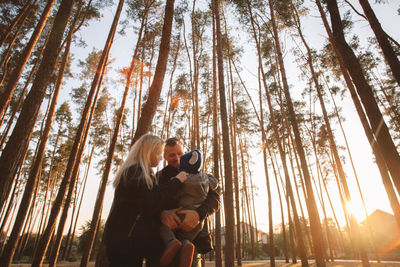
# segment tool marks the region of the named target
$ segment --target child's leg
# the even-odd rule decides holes
[[[180,254],[180,258],[179,267],[191,267],[193,259],[194,249],[194,244],[187,240],[182,240],[182,246]]]
[[[160,228],[160,234],[163,241],[166,246],[170,241],[176,239],[174,232],[167,226],[162,224]]]
[[[197,224],[192,230],[188,231],[183,231],[181,228],[180,231],[177,231],[176,234],[177,239],[182,240],[184,240],[193,241],[198,234],[200,233],[203,228],[204,224],[204,220]]]
[[[160,234],[163,241],[166,246],[164,252],[161,257],[160,260],[160,264],[164,266],[166,266],[170,264],[174,258],[175,256],[182,246],[182,243],[178,240],[177,240],[173,231],[168,227],[164,225],[163,224],[160,228]]]

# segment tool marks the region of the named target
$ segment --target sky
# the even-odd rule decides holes
[[[343,108],[342,114],[346,119],[343,124],[361,185],[365,199],[368,213],[371,214],[377,208],[391,213],[386,194],[381,181],[379,173],[373,161],[372,153],[350,98],[348,94],[344,99],[336,98],[337,104]],[[84,48],[73,46],[72,51],[75,58],[83,60],[93,48],[102,49],[112,22],[116,7],[116,2],[115,5],[102,11],[104,16],[98,21],[91,22],[90,26],[77,33],[89,44]],[[258,187],[256,200],[257,222],[260,228],[267,232],[268,227],[266,185],[261,151],[253,150],[252,155],[253,163],[253,182]],[[396,40],[400,40],[400,33],[398,29],[400,17],[397,13],[399,1],[389,0],[384,5],[373,4],[373,8],[384,29]],[[245,49],[242,58],[243,69],[241,75],[245,77],[246,83],[255,97],[258,86],[256,82],[256,53],[254,48],[250,46],[240,32],[233,32],[234,37],[239,40]],[[116,35],[110,55],[114,59],[113,68],[120,69],[129,65],[136,40],[136,36],[126,31],[129,33],[125,36]],[[313,48],[318,49],[325,42],[326,36],[316,8],[310,7],[310,13],[303,22],[303,28],[307,39]],[[82,224],[91,218],[101,176],[92,168],[90,174],[78,224]],[[357,219],[361,222],[365,217],[348,157],[344,151],[340,154],[346,157],[345,171],[348,175],[348,181],[353,199],[353,209]],[[299,71],[287,48],[285,55],[285,64],[293,98],[297,97],[302,89],[298,84]],[[365,43],[366,38],[372,34],[367,22],[353,14],[353,20],[360,40]],[[102,217],[104,220],[107,216],[111,205],[114,189],[110,184],[107,188]],[[276,190],[273,190],[273,215],[274,225],[280,223],[280,214]],[[336,131],[336,139],[339,144],[344,144],[343,136],[340,131]],[[60,99],[69,99],[69,89],[61,93]],[[336,209],[340,210],[338,196],[333,194]],[[292,42],[290,35],[282,35],[283,40],[288,43]],[[67,87],[72,87],[77,85],[72,81],[67,81]],[[356,1],[351,1],[357,9],[361,10]],[[338,213],[339,221],[343,222],[343,216]],[[113,174],[110,174],[109,180],[113,180]],[[335,187],[331,187],[332,192],[335,192]],[[167,84],[167,78],[163,83]],[[110,94],[115,93],[111,89]],[[276,188],[273,183],[272,188]],[[60,104],[64,101],[60,100]]]

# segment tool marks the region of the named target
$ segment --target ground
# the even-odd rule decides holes
[[[334,262],[330,262],[326,263],[326,267],[362,267],[362,264],[359,262],[349,262],[338,261]],[[370,263],[370,267],[400,267],[400,262],[394,262],[374,263]],[[242,267],[268,267],[270,266],[269,262],[243,262]],[[297,264],[278,262],[276,262],[276,267],[301,267],[301,263],[299,260]],[[57,266],[60,267],[79,267],[81,263],[78,262],[74,263],[58,263]],[[206,262],[206,267],[215,267],[215,262]],[[13,265],[13,267],[26,267],[31,265]],[[316,267],[315,263],[309,263],[309,267]],[[94,267],[94,263],[90,263],[87,267]],[[45,263],[43,266],[47,266]]]

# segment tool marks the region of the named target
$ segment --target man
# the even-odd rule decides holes
[[[175,229],[179,226],[185,231],[191,231],[199,222],[199,221],[207,217],[215,212],[219,209],[220,201],[220,196],[216,191],[210,190],[205,201],[203,202],[201,206],[194,210],[180,210],[176,203],[172,198],[170,203],[166,203],[166,209],[161,214],[161,219],[162,223],[171,229]],[[178,173],[178,169],[180,162],[180,158],[183,154],[183,147],[180,141],[176,138],[169,138],[166,142],[164,150],[164,158],[168,164],[167,166],[157,173],[160,184],[167,182],[172,177],[176,176]],[[201,256],[199,253],[206,253],[212,250],[212,245],[210,236],[208,232],[207,219],[204,224],[204,229],[193,241],[195,248],[193,259],[192,267],[199,267]],[[182,222],[176,213],[184,214],[184,218]],[[178,265],[173,262],[172,266]]]

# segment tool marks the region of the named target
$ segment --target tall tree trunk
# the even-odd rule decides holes
[[[19,189],[18,183],[19,179],[16,179],[15,183],[14,181],[14,184],[11,195],[10,195],[11,197],[8,202],[8,205],[3,207],[5,208],[1,214],[0,219],[1,224],[0,225],[0,235],[2,235],[4,229],[9,217],[11,211],[15,201],[17,201],[16,197],[15,199],[15,194],[17,190],[17,188]],[[6,241],[6,237],[4,240],[4,244]]]
[[[10,77],[4,89],[1,93],[0,98],[0,116],[5,112],[12,97],[12,95],[15,89],[19,79],[30,56],[39,38],[44,27],[51,10],[56,0],[52,0],[47,2],[39,21],[35,28],[35,29],[28,43],[22,52],[16,63],[16,67],[12,72]]]
[[[286,187],[286,193],[289,197],[290,203],[288,203],[288,210],[290,206],[292,206],[293,212],[293,223],[290,218],[289,227],[291,227],[290,233],[291,235],[295,234],[297,239],[298,245],[297,249],[300,255],[300,258],[306,257],[307,251],[306,245],[303,239],[303,234],[300,221],[298,215],[294,196],[291,184],[290,177],[285,177]],[[302,219],[304,226],[305,237],[310,245],[310,249],[312,249],[311,239],[309,235],[309,230],[305,222],[305,218],[302,206],[299,195],[296,177],[297,177],[294,170],[293,161],[291,156],[290,145],[289,148],[289,159],[294,179],[295,186],[300,209],[302,215]],[[289,119],[288,119],[284,108],[284,104],[281,85],[278,86],[279,89],[277,93],[277,99],[279,99],[279,104],[284,126],[287,131],[289,138],[288,142],[294,143],[293,140],[292,133],[290,130]],[[296,264],[296,250],[294,240],[290,236],[290,240],[292,248],[293,258],[292,262]],[[296,153],[293,153],[295,157],[297,165],[299,165]],[[302,175],[299,166],[299,175],[302,182]],[[279,84],[279,79],[276,83]],[[288,183],[290,187],[288,189]]]
[[[63,0],[60,5],[59,9],[57,13],[49,40],[44,51],[43,58],[29,94],[26,98],[20,115],[8,142],[4,149],[0,158],[0,207],[2,207],[8,195],[11,183],[14,179],[16,171],[21,163],[23,153],[28,145],[40,107],[42,102],[56,62],[58,52],[66,25],[71,12],[74,0]]]
[[[199,94],[198,90],[199,84],[199,73],[200,65],[199,67],[198,43],[198,39],[201,38],[195,30],[195,23],[196,25],[195,16],[195,11],[196,0],[193,0],[192,13],[191,12],[192,38],[192,42],[193,64],[193,73],[192,88],[193,110],[193,133],[192,138],[194,147],[200,148],[200,138],[199,105]]]
[[[96,137],[93,143],[92,148],[90,154],[87,165],[86,169],[85,176],[81,192],[80,201],[78,207],[77,213],[73,226],[70,243],[66,250],[65,255],[63,255],[63,260],[67,260],[69,259],[75,236],[75,233],[78,220],[80,213],[81,205],[83,201],[85,191],[90,167],[94,152],[96,144]]]
[[[225,267],[233,267],[235,255],[234,246],[235,242],[234,237],[234,210],[233,203],[232,172],[229,130],[227,112],[225,92],[223,58],[222,49],[222,39],[220,13],[219,15],[220,7],[220,0],[213,0],[212,2],[216,25],[216,45],[218,73],[220,104],[221,120],[223,140],[223,153],[224,163],[225,185],[224,199],[225,215],[225,238],[226,242],[225,247]]]
[[[380,23],[373,10],[370,5],[369,0],[359,0],[359,2],[362,7],[370,25],[373,31],[382,50],[384,56],[399,86],[400,86],[400,62],[393,48],[390,43],[387,35],[382,28]]]
[[[241,143],[242,138],[239,137],[239,142],[240,154],[242,171],[243,183],[243,189],[247,205],[247,211],[249,219],[249,224],[251,225],[250,220],[251,222],[251,216],[252,216],[250,208],[251,204],[251,201],[248,193],[248,189],[246,180],[247,180],[246,166],[244,156],[244,150],[242,142]],[[251,228],[249,232],[250,237],[251,251],[251,259],[255,260],[255,241],[254,232]]]
[[[238,133],[237,132],[237,120],[234,95],[234,83],[232,74],[231,61],[232,60],[228,59],[228,68],[230,80],[231,94],[230,92],[231,104],[231,111],[232,113],[230,117],[232,122],[230,123],[231,129],[231,140],[233,164],[233,177],[234,185],[236,220],[236,253],[237,265],[240,266],[242,265],[241,249],[242,245],[241,246],[242,240],[241,235],[242,229],[241,231],[242,226],[240,222],[240,211],[239,182],[238,167],[238,163],[237,154],[238,154],[236,138]]]
[[[106,187],[110,171],[118,136],[119,130],[122,120],[123,115],[125,108],[126,99],[128,95],[131,79],[135,63],[133,58],[126,80],[125,90],[123,96],[120,108],[119,108],[115,122],[115,126],[113,135],[110,144],[108,151],[108,155],[106,160],[105,167],[97,196],[93,214],[89,231],[87,244],[84,249],[82,258],[80,266],[83,267],[87,266],[92,249],[94,241],[95,235],[98,229],[100,220],[100,213],[102,209]]]
[[[375,137],[370,127],[367,119],[350,77],[343,60],[342,56],[337,47],[333,39],[333,36],[321,4],[319,0],[317,0],[316,3],[322,19],[330,41],[334,49],[347,86],[350,92],[352,99],[361,122],[365,133],[374,154],[378,168],[380,172],[385,189],[388,195],[389,200],[390,204],[395,216],[397,224],[400,230],[400,205],[398,200],[389,175],[387,165],[385,164],[385,160],[380,150],[381,149],[377,144]]]
[[[213,173],[216,179],[219,180],[219,170],[220,172],[219,163],[219,147],[218,124],[218,96],[217,81],[216,44],[216,28],[215,17],[213,13],[212,20],[212,40],[213,44],[212,51],[212,86],[213,90],[212,97],[212,105],[213,125],[212,123],[213,131],[213,141]],[[222,253],[221,230],[221,212],[222,211],[218,210],[215,215],[215,255],[216,253],[215,266],[218,267],[222,267]]]
[[[169,137],[169,132],[171,120],[171,114],[173,106],[172,104],[173,96],[173,79],[177,66],[177,62],[179,55],[181,44],[181,39],[179,34],[178,41],[178,42],[175,55],[174,56],[173,64],[169,83],[169,88],[165,109],[164,114],[163,125],[161,134],[161,138],[166,139],[170,138]]]
[[[62,83],[64,72],[67,61],[72,40],[72,29],[71,31],[68,42],[66,47],[64,53],[53,95],[52,101],[50,107],[47,117],[45,128],[40,139],[40,145],[34,161],[32,165],[29,177],[26,184],[24,193],[13,229],[0,261],[0,264],[6,266],[10,265],[13,257],[20,234],[21,229],[26,216],[27,211],[32,198],[33,188],[37,182],[41,168],[42,163],[44,156],[48,138],[50,132],[58,98],[58,97]]]
[[[155,114],[158,104],[158,102],[161,92],[167,64],[170,46],[170,41],[174,11],[174,0],[167,0],[165,8],[164,17],[164,23],[163,27],[158,60],[154,76],[153,81],[149,89],[148,97],[146,102],[143,106],[142,112],[140,118],[138,122],[138,126],[133,139],[133,143],[150,130],[153,118]]]
[[[318,182],[319,186],[318,188],[314,179],[314,182],[316,189],[319,188],[319,191],[320,201],[324,216],[324,221],[327,239],[327,242],[330,254],[329,257],[332,262],[334,261],[334,257],[333,252],[332,243],[330,231],[328,223],[326,211],[325,204],[323,196],[323,192],[321,184],[321,180],[323,180],[324,179],[319,159],[317,152],[317,148],[315,138],[310,131],[310,135],[312,143],[315,159],[318,177]],[[326,260],[329,261],[329,259]]]
[[[78,204],[76,203],[79,201],[78,196],[81,193],[80,190],[81,187],[79,185],[79,178],[77,178],[77,181],[75,185],[74,195],[73,204],[71,215],[70,222],[67,234],[64,240],[64,245],[59,249],[62,249],[61,260],[63,260],[65,256],[67,248],[68,248],[71,238],[72,231],[73,225],[74,220],[76,216],[75,216],[77,209]]]
[[[26,16],[18,26],[15,33],[12,38],[9,42],[8,48],[2,53],[0,61],[0,68],[4,69],[3,70],[2,76],[0,79],[0,86],[1,86],[6,78],[8,70],[8,62],[10,61],[13,50],[14,45],[17,40],[17,38],[20,34],[20,32],[23,26],[26,19]]]
[[[308,165],[306,161],[305,154],[299,129],[297,120],[295,114],[287,80],[285,67],[283,62],[283,58],[280,46],[280,41],[279,39],[272,0],[269,0],[270,12],[271,20],[276,51],[278,56],[278,60],[282,79],[284,92],[287,103],[289,119],[294,132],[297,150],[300,158],[304,180],[306,187],[308,199],[307,204],[311,230],[316,261],[318,267],[325,267],[325,247],[322,233],[322,229],[319,216],[311,183],[310,175],[308,169]]]
[[[32,0],[28,0],[23,7],[22,7],[17,16],[12,22],[5,32],[0,37],[0,48],[12,32],[15,26],[19,23],[25,19],[28,14],[28,12],[27,12],[32,5]]]
[[[286,233],[286,229],[284,215],[284,210],[281,192],[280,187],[279,189],[278,174],[275,165],[272,155],[272,153],[269,145],[267,144],[268,153],[269,153],[274,174],[275,181],[277,189],[279,199],[281,216],[282,233],[283,243],[283,251],[285,258],[285,263],[289,263],[288,247]]]
[[[57,217],[61,208],[62,201],[68,188],[69,184],[73,182],[71,178],[73,178],[72,172],[77,161],[77,155],[79,151],[84,131],[90,123],[88,119],[89,108],[91,107],[93,98],[95,93],[101,84],[101,80],[103,76],[112,42],[115,34],[120,12],[117,12],[115,16],[100,60],[97,69],[95,76],[92,82],[91,89],[88,96],[77,131],[68,161],[65,174],[60,185],[58,193],[54,201],[49,220],[45,231],[42,236],[33,260],[32,266],[40,266],[43,260],[44,254],[49,244],[51,235],[54,231]]]
[[[2,148],[7,139],[9,130],[10,130],[14,120],[16,118],[16,114],[20,109],[24,100],[25,95],[28,87],[34,74],[35,74],[37,65],[38,65],[39,61],[36,61],[29,74],[25,82],[25,84],[23,88],[20,93],[17,103],[11,113],[8,119],[6,129],[3,131],[0,144],[0,149]],[[42,54],[45,46],[43,45],[38,54],[39,59]],[[2,125],[5,117],[6,116],[6,112],[4,112],[2,117],[1,118],[0,125]]]
[[[254,39],[256,42],[258,54],[259,71],[261,74],[261,79],[265,90],[265,94],[267,98],[268,107],[270,114],[270,120],[272,125],[274,137],[278,148],[284,172],[287,189],[291,188],[289,174],[287,166],[286,157],[282,147],[279,132],[277,126],[273,108],[272,105],[271,98],[266,81],[266,77],[265,73],[263,69],[263,65],[261,55],[261,48],[258,40],[257,33],[254,23],[251,6],[249,1],[247,1],[248,10],[250,14],[250,18]],[[292,206],[295,222],[296,231],[297,235],[297,239],[299,243],[300,256],[302,261],[302,266],[308,266],[306,254],[304,249],[304,245],[302,237],[302,233],[298,219],[297,211],[295,209],[294,197],[291,189],[288,193]],[[272,247],[270,250],[271,256],[271,264],[275,265],[273,256],[274,252],[272,249],[274,244],[271,244]],[[266,139],[265,132],[263,135],[263,142],[265,146],[267,141]],[[267,169],[266,159],[264,159],[264,169]],[[261,100],[261,94],[260,97],[260,102]],[[262,125],[263,123],[261,118]],[[261,88],[261,82],[260,85]],[[266,155],[263,156],[266,157]],[[267,178],[267,172],[266,175]],[[269,184],[269,182],[266,183]]]
[[[326,128],[331,151],[334,157],[334,161],[342,187],[344,191],[345,198],[347,203],[351,203],[351,197],[346,178],[334,138],[324,100],[321,86],[319,83],[317,74],[314,68],[312,54],[311,50],[306,41],[304,37],[301,29],[300,20],[296,9],[293,7],[296,22],[296,26],[301,39],[307,52],[307,62],[309,66],[311,73],[312,80],[314,84],[320,104]],[[350,218],[350,226],[352,231],[355,238],[356,245],[364,266],[369,266],[368,259],[363,243],[361,241],[360,230],[357,222],[353,214],[349,214]]]
[[[264,126],[264,118],[263,114],[264,114],[262,102],[263,97],[262,96],[262,88],[260,80],[259,83],[259,95],[260,117],[260,126],[262,138],[263,162],[267,189],[268,209],[269,234],[269,251],[270,263],[271,267],[275,267],[275,255],[273,230],[272,209],[272,201],[270,184],[270,180],[268,172],[267,155],[266,150],[267,143],[267,139]],[[257,43],[258,58],[259,64],[258,69],[259,69],[258,73],[262,72],[262,79],[264,83],[264,87],[266,86],[265,81],[265,76],[262,69],[261,57],[258,40]],[[274,127],[276,127],[275,123],[275,119],[272,114],[270,114],[271,118],[270,119]],[[257,39],[254,27],[253,20],[252,22],[254,38]],[[272,107],[271,104],[270,99],[268,99],[269,110],[271,111]],[[279,137],[275,136],[275,137],[279,147],[280,143]],[[266,92],[268,90],[265,88]],[[250,7],[249,10],[251,12]],[[286,163],[282,162],[284,164]]]
[[[91,125],[92,118],[95,111],[97,101],[105,71],[106,65],[102,70],[100,81],[99,81],[89,115],[86,119],[87,120],[87,124],[82,134],[83,138],[76,154],[75,155],[75,161],[73,169],[68,187],[68,191],[67,196],[64,203],[63,210],[61,216],[59,220],[57,232],[53,243],[51,247],[51,251],[49,261],[49,266],[52,267],[55,265],[58,255],[62,240],[65,225],[68,215],[69,208],[71,203],[73,194],[76,186],[77,181],[79,174],[80,164],[85,147],[87,139],[88,138]],[[46,230],[49,228],[47,226]]]
[[[377,104],[371,87],[368,83],[363,74],[361,66],[357,58],[352,50],[347,43],[344,35],[340,16],[336,0],[328,0],[327,3],[328,10],[331,18],[333,38],[334,42],[340,53],[346,67],[356,87],[358,95],[362,102],[374,135],[383,157],[390,172],[392,180],[395,185],[398,192],[400,192],[400,157],[381,112]]]

